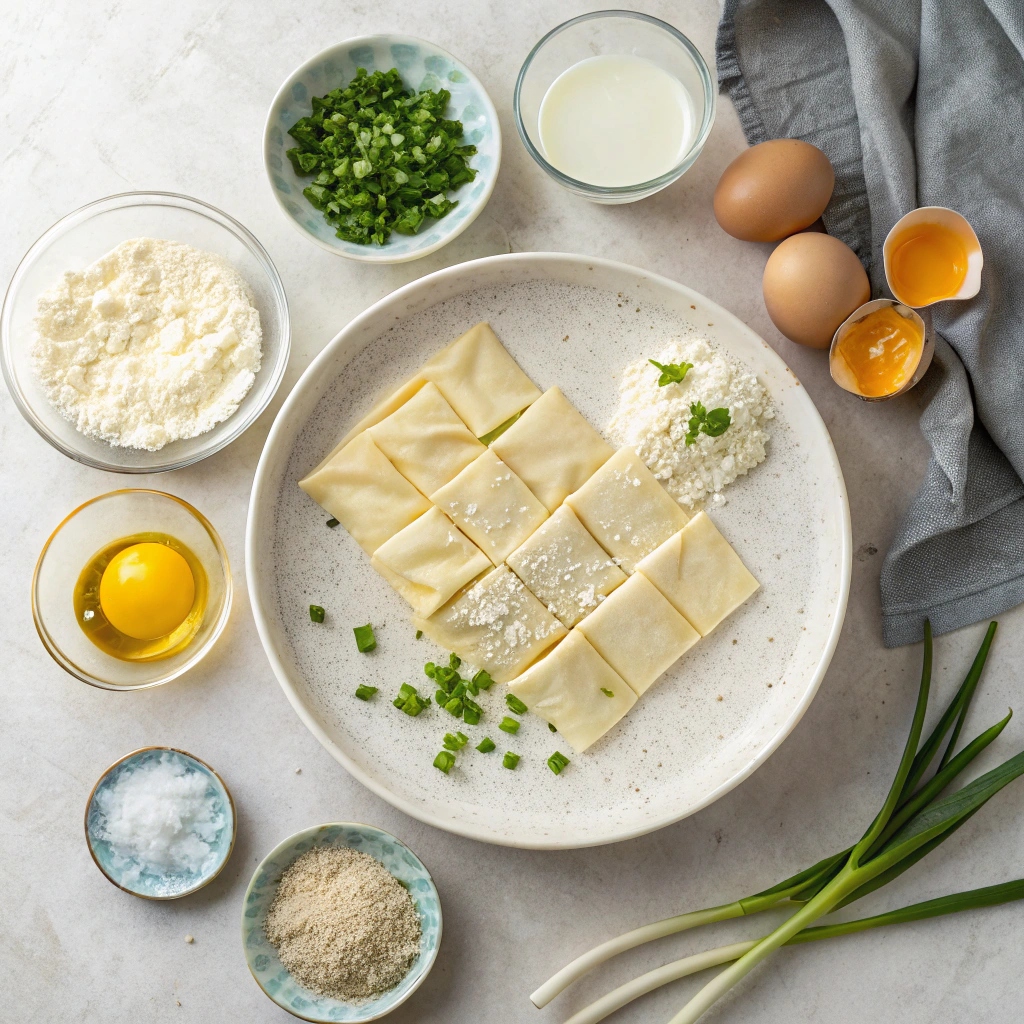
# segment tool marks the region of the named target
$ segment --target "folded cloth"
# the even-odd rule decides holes
[[[881,255],[884,238],[899,217],[918,206],[942,205],[961,212],[977,231],[985,258],[981,291],[975,299],[931,307],[937,336],[934,363],[922,384],[927,402],[919,424],[932,450],[924,481],[898,528],[881,570],[883,640],[890,647],[920,640],[926,616],[938,634],[987,618],[1024,601],[1024,56],[1024,3],[1010,0],[726,0],[717,38],[718,85],[732,97],[749,143],[780,137],[800,137],[824,150],[836,170],[836,190],[823,218],[828,231],[848,243],[870,270],[874,294],[887,294]]]

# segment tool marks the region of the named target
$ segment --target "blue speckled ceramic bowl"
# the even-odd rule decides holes
[[[321,1024],[325,1022],[345,1022],[359,1024],[383,1017],[400,1005],[421,985],[433,966],[441,942],[442,918],[439,897],[428,870],[409,849],[392,835],[372,826],[355,823],[330,823],[300,831],[280,843],[259,865],[250,882],[244,900],[242,919],[243,948],[250,971],[264,992],[278,1005],[300,1019]],[[372,855],[409,890],[419,913],[422,927],[420,955],[399,985],[375,1000],[357,1005],[318,995],[299,985],[282,965],[264,930],[264,921],[284,870],[300,855],[316,845],[344,846]]]
[[[387,264],[411,261],[436,251],[466,229],[485,207],[496,181],[501,157],[501,135],[496,111],[485,89],[468,68],[440,47],[415,37],[384,34],[353,38],[324,50],[293,72],[280,88],[270,107],[264,133],[264,162],[273,193],[285,213],[301,232],[323,248],[353,260]],[[301,192],[314,178],[299,178],[285,154],[295,143],[286,132],[298,119],[311,113],[311,98],[348,84],[360,66],[372,71],[397,68],[407,88],[419,90],[445,88],[451,93],[449,117],[463,121],[466,142],[477,146],[478,152],[469,162],[478,172],[475,180],[448,194],[459,204],[442,219],[426,221],[418,234],[411,236],[393,233],[385,245],[358,245],[341,240]]]
[[[207,885],[221,872],[232,852],[237,830],[237,819],[232,797],[220,776],[202,760],[184,751],[169,747],[153,746],[131,752],[110,766],[99,779],[89,796],[85,814],[85,830],[87,843],[93,859],[106,878],[123,891],[149,900],[169,900],[188,895]],[[206,793],[215,799],[215,812],[223,816],[223,821],[212,844],[211,855],[201,871],[181,873],[151,873],[135,859],[118,856],[105,839],[100,838],[103,820],[99,797],[143,764],[165,757],[178,764],[189,774],[195,773],[205,778],[207,785]]]

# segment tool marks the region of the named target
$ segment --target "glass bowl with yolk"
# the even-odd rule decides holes
[[[223,630],[230,612],[232,585],[226,552],[213,526],[192,505],[163,492],[131,488],[102,495],[77,508],[56,529],[41,553],[33,582],[33,614],[39,636],[54,659],[71,674],[93,685],[117,689],[145,687],[168,681],[194,666],[210,649]]]
[[[907,390],[921,378],[930,363],[934,346],[923,319],[913,309],[889,299],[878,299],[862,305],[838,328],[833,338],[829,356],[831,377],[844,389],[866,400],[875,401],[890,398]]]

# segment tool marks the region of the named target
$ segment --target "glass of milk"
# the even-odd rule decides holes
[[[563,23],[542,38],[528,56],[518,76],[514,97],[515,120],[522,141],[537,163],[563,187],[592,201],[609,204],[628,203],[647,197],[677,180],[696,161],[714,122],[716,94],[709,68],[693,43],[671,25],[644,14],[623,10],[588,13]]]

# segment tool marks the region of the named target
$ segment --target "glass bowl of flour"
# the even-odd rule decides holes
[[[221,450],[244,432],[266,408],[281,382],[291,349],[287,302],[282,282],[266,250],[246,228],[223,212],[196,199],[170,193],[136,192],[114,195],[90,204],[57,221],[29,250],[13,276],[0,315],[0,341],[4,377],[17,406],[34,429],[63,454],[94,468],[123,473],[153,473],[183,468]]]

